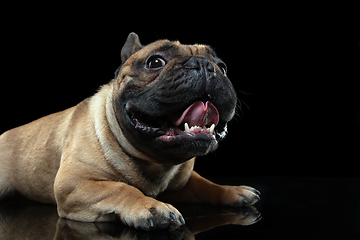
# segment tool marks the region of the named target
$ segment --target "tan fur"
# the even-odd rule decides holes
[[[169,218],[173,213],[177,220],[171,221],[171,226],[175,228],[181,225],[181,214],[173,206],[153,199],[161,193],[160,197],[165,200],[185,202],[208,202],[214,204],[239,205],[246,198],[250,205],[257,201],[259,197],[250,187],[237,187],[221,186],[210,182],[193,171],[195,157],[179,165],[160,165],[145,153],[137,150],[126,138],[116,120],[115,115],[114,96],[121,93],[122,89],[131,81],[131,74],[133,70],[131,63],[136,59],[143,59],[152,51],[169,40],[162,40],[149,45],[142,50],[132,55],[123,66],[118,78],[103,86],[93,97],[86,99],[77,105],[61,112],[55,113],[6,132],[0,136],[0,197],[4,196],[13,191],[17,191],[31,199],[46,203],[57,203],[59,216],[82,221],[112,221],[117,214],[125,224],[139,228],[147,224],[151,217],[156,225]],[[200,54],[207,46],[201,45],[186,46],[176,42],[188,54]],[[151,180],[146,176],[152,176]]]

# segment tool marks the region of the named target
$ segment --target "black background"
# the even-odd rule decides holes
[[[2,46],[1,117],[0,133],[51,113],[71,107],[95,93],[99,86],[111,80],[120,62],[120,51],[129,33],[133,31],[139,35],[143,45],[165,37],[186,44],[201,43],[211,45],[228,67],[228,75],[236,88],[241,108],[236,118],[228,125],[229,133],[216,152],[197,160],[196,170],[204,175],[231,176],[271,176],[275,175],[328,176],[357,176],[360,144],[359,55],[359,26],[352,15],[335,8],[330,11],[321,8],[285,6],[286,10],[280,10],[279,6],[242,6],[237,9],[229,9],[225,12],[220,9],[189,8],[179,13],[172,10],[151,10],[124,9],[119,6],[109,6],[105,10],[96,5],[76,6],[59,5],[55,4],[49,5],[9,6],[4,13],[2,23]]]

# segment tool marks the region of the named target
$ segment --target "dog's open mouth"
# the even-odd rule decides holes
[[[201,101],[196,101],[183,111],[181,111],[167,115],[156,117],[145,114],[138,111],[131,112],[131,117],[136,129],[137,129],[149,135],[153,135],[163,141],[171,141],[177,139],[186,138],[201,139],[214,138],[217,133],[217,126],[219,122],[219,114],[217,109],[211,102],[207,101],[205,104]]]

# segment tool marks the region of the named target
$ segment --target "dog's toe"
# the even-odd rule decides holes
[[[261,195],[260,191],[259,191],[256,189],[248,186],[242,185],[244,186],[239,186],[246,190],[250,191],[259,196]]]
[[[172,205],[157,201],[154,199],[148,198],[148,201],[132,208],[128,214],[122,215],[122,219],[124,223],[130,226],[146,231],[150,231],[156,229],[167,229],[174,230],[185,224],[185,222],[179,211],[175,208]]]
[[[260,198],[260,192],[257,190],[251,187],[245,186],[227,186],[225,193],[222,197],[222,204],[224,205],[236,207],[250,206],[256,203]]]

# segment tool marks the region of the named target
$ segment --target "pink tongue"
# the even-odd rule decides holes
[[[195,126],[199,126],[202,127],[206,126],[210,127],[213,124],[217,125],[219,121],[219,114],[216,108],[211,102],[207,101],[205,105],[202,101],[196,101],[190,106],[185,110],[179,118],[175,116],[174,115],[170,117],[170,119],[175,126],[179,126],[182,123],[188,123],[189,127]]]

